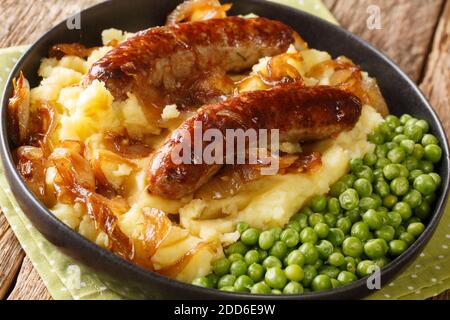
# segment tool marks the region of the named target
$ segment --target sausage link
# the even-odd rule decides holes
[[[179,93],[182,88],[190,88],[189,82],[216,69],[220,73],[242,71],[251,67],[261,58],[265,56],[272,56],[286,51],[289,45],[297,41],[299,36],[291,28],[280,22],[263,18],[255,18],[249,19],[237,17],[222,18],[185,23],[168,26],[151,28],[138,33],[108,53],[91,67],[87,80],[92,81],[96,79],[104,82],[106,86],[116,99],[125,99],[127,92],[132,92],[138,95],[145,96],[151,88],[156,89],[162,89],[170,93]]]
[[[312,141],[324,139],[350,129],[355,125],[361,113],[361,102],[357,97],[348,92],[329,87],[315,87],[307,88],[298,83],[275,87],[269,90],[264,90],[249,92],[217,104],[209,105],[200,108],[195,115],[187,120],[176,130],[172,134],[162,147],[154,154],[148,177],[149,185],[148,190],[152,193],[166,198],[177,199],[192,193],[212,177],[221,168],[221,164],[210,164],[200,163],[192,153],[191,163],[175,164],[172,160],[172,154],[184,144],[194,146],[194,126],[201,124],[203,134],[207,129],[218,129],[225,138],[227,129],[279,129],[280,142]],[[211,142],[202,142],[203,150]],[[223,144],[227,144],[224,137]]]

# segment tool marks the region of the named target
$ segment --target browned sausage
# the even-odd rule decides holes
[[[329,87],[317,87],[307,88],[298,83],[274,87],[274,89],[249,92],[217,104],[208,105],[198,110],[194,116],[187,120],[172,134],[168,140],[155,154],[149,172],[149,192],[169,199],[178,199],[192,193],[207,181],[221,168],[220,164],[209,165],[204,163],[199,164],[197,159],[191,159],[198,164],[175,164],[172,160],[172,153],[179,148],[181,144],[186,143],[194,145],[194,123],[201,123],[203,132],[208,129],[214,128],[220,130],[225,137],[227,129],[279,129],[280,142],[289,141],[307,141],[324,139],[349,129],[355,125],[361,113],[361,102],[357,97],[345,91]],[[191,140],[185,142],[186,136],[185,132],[189,132]],[[202,142],[204,148],[211,142]]]
[[[91,67],[88,77],[89,82],[96,79],[103,81],[116,99],[125,99],[127,92],[132,92],[142,97],[148,95],[152,88],[158,92],[161,88],[167,93],[182,94],[182,89],[191,90],[193,79],[198,79],[214,70],[221,72],[238,72],[250,68],[262,57],[275,55],[286,51],[290,44],[298,41],[299,37],[291,28],[280,22],[262,18],[255,18],[249,19],[237,17],[229,17],[217,19],[185,23],[168,26],[151,28],[140,32],[111,51]]]

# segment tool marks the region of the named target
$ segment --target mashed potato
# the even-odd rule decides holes
[[[154,269],[167,275],[167,268],[181,261],[190,252],[194,253],[182,269],[172,276],[184,281],[190,281],[194,278],[209,273],[212,261],[223,255],[222,248],[236,241],[240,235],[233,231],[235,224],[241,220],[256,228],[265,229],[275,226],[282,226],[315,195],[328,193],[331,185],[347,172],[349,160],[353,157],[361,157],[375,147],[367,141],[367,136],[382,120],[381,115],[367,103],[363,108],[361,118],[351,131],[342,133],[336,138],[318,143],[312,148],[322,154],[322,166],[314,172],[267,176],[248,183],[236,194],[223,199],[215,200],[196,198],[192,196],[179,200],[167,200],[149,194],[146,189],[146,170],[150,163],[150,157],[126,159],[108,150],[105,143],[106,134],[127,132],[130,138],[143,140],[155,150],[164,140],[168,133],[164,122],[169,122],[175,127],[183,118],[176,105],[168,105],[161,114],[162,124],[147,120],[145,110],[134,95],[130,93],[125,101],[116,102],[102,82],[95,81],[85,88],[79,85],[91,65],[109,51],[116,44],[127,38],[129,34],[113,29],[102,32],[104,46],[93,51],[87,60],[72,56],[66,56],[61,59],[43,59],[39,71],[42,80],[40,85],[31,91],[32,108],[37,108],[40,101],[47,101],[54,105],[58,115],[58,125],[49,137],[58,152],[67,147],[63,142],[79,142],[85,147],[84,156],[91,164],[96,164],[108,184],[121,191],[129,208],[123,212],[115,212],[120,230],[134,242],[142,242],[149,229],[146,220],[146,212],[150,209],[157,209],[169,214],[178,216],[180,223],[174,223],[151,258]],[[309,86],[333,83],[334,67],[317,68],[333,61],[328,53],[310,49],[298,52],[292,46],[287,53],[287,63],[295,69]],[[57,201],[51,208],[52,212],[66,224],[97,244],[107,248],[110,244],[107,235],[96,227],[83,205],[70,205]],[[264,89],[266,85],[259,79],[259,74],[267,75],[269,58],[263,58],[240,85],[239,92]],[[47,168],[45,180],[48,189],[53,191],[55,179],[59,178],[56,168]],[[288,153],[299,153],[302,145],[288,143],[281,146],[281,150]]]

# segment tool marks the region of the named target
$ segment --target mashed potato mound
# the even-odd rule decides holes
[[[121,191],[129,208],[124,212],[115,212],[120,230],[133,241],[139,243],[147,232],[146,209],[159,209],[167,214],[178,216],[179,223],[174,223],[150,260],[156,271],[163,270],[180,261],[188,253],[197,248],[195,254],[175,277],[186,282],[210,272],[211,262],[223,255],[222,248],[236,241],[240,235],[233,230],[236,222],[243,221],[256,228],[265,229],[276,226],[282,226],[315,195],[328,193],[331,185],[347,172],[349,160],[353,157],[361,157],[375,147],[367,141],[367,136],[382,120],[381,115],[367,103],[363,108],[361,118],[351,131],[341,133],[338,137],[317,143],[313,149],[322,153],[322,166],[314,172],[267,176],[248,183],[236,194],[225,199],[211,200],[189,197],[179,200],[168,200],[149,194],[146,189],[146,171],[151,161],[150,157],[126,159],[108,150],[105,141],[107,133],[121,134],[126,131],[131,139],[142,139],[153,149],[158,148],[168,134],[163,125],[148,120],[145,110],[136,97],[130,93],[125,101],[116,102],[102,82],[95,81],[86,87],[79,85],[92,64],[111,50],[113,45],[126,39],[130,35],[119,30],[109,29],[102,33],[104,46],[93,51],[87,59],[67,55],[59,60],[53,58],[43,59],[39,71],[42,80],[39,86],[31,90],[32,108],[36,108],[40,101],[47,101],[53,105],[58,115],[58,125],[49,138],[57,149],[69,148],[63,142],[78,142],[85,147],[84,156],[89,163],[100,163],[96,168],[101,171],[107,183]],[[301,75],[307,85],[330,84],[334,72],[332,68],[317,70],[317,66],[327,64],[332,59],[328,53],[310,49],[298,51],[292,46],[287,52],[288,62]],[[97,228],[82,204],[70,205],[57,201],[50,209],[62,221],[102,247],[109,247],[108,236]],[[262,58],[239,88],[240,92],[265,89],[265,85],[257,75],[267,73],[268,58]],[[183,117],[175,105],[167,105],[160,118],[165,121],[181,121]],[[52,166],[46,170],[45,181],[48,189],[52,190],[54,181],[58,178],[57,170]],[[288,143],[281,145],[281,150],[288,153],[299,153],[302,147],[298,144]]]

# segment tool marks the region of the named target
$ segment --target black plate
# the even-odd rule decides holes
[[[210,298],[214,299],[227,298],[245,298],[284,299],[288,296],[250,296],[246,294],[225,293],[217,290],[205,289],[178,282],[145,270],[124,260],[87,240],[64,224],[49,212],[34,196],[26,186],[18,174],[12,160],[8,134],[6,128],[7,103],[12,94],[12,78],[17,76],[22,69],[33,87],[38,85],[37,71],[42,57],[46,56],[48,49],[52,44],[64,42],[80,42],[88,46],[101,45],[101,31],[112,27],[133,32],[150,27],[163,24],[167,15],[180,1],[170,0],[135,0],[131,1],[111,0],[83,11],[81,15],[81,30],[69,30],[65,21],[55,27],[36,42],[17,63],[8,82],[2,101],[0,150],[6,174],[14,194],[21,207],[37,229],[51,242],[57,246],[64,252],[96,271],[107,284],[122,293],[135,298]],[[363,67],[361,68],[378,79],[383,94],[393,114],[409,113],[417,117],[425,119],[429,122],[433,133],[439,138],[444,154],[443,160],[437,169],[443,180],[440,193],[425,231],[409,249],[382,270],[381,281],[384,285],[396,274],[417,256],[434,232],[443,213],[446,201],[449,182],[449,157],[448,142],[440,121],[427,101],[413,82],[393,63],[370,45],[341,28],[306,13],[284,6],[260,0],[240,0],[235,2],[231,14],[245,14],[253,12],[258,15],[282,21],[297,30],[313,48],[328,51],[332,56],[345,55]],[[346,286],[324,292],[288,297],[299,299],[339,299],[360,298],[370,293],[364,278]]]

